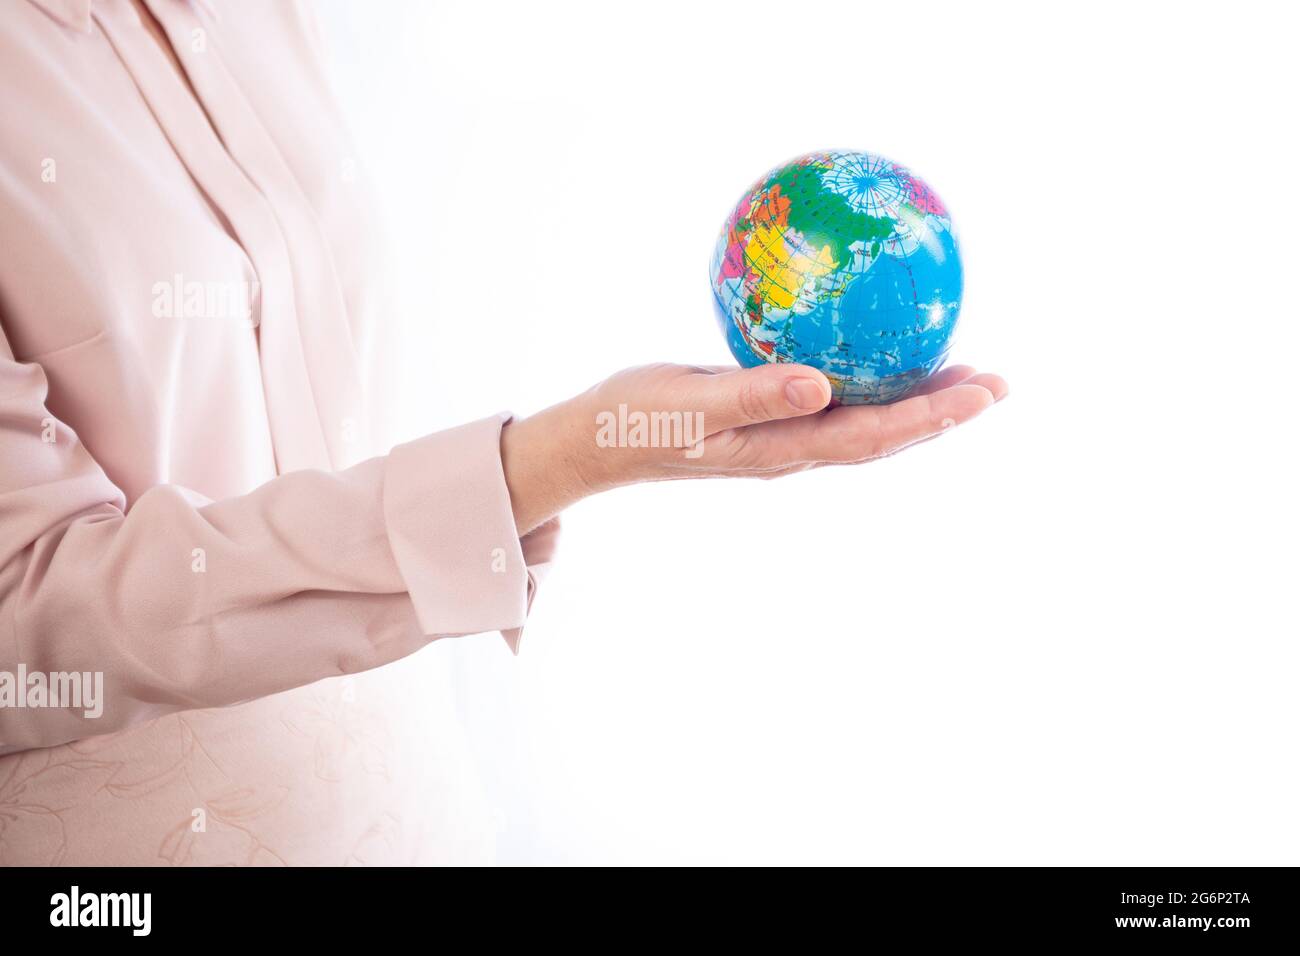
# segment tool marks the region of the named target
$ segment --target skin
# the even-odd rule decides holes
[[[779,364],[751,368],[658,364],[623,370],[578,396],[506,426],[501,437],[502,462],[518,531],[521,537],[585,497],[628,484],[650,481],[714,477],[753,477],[769,479],[830,464],[857,464],[889,456],[970,420],[1007,395],[1008,386],[1002,378],[961,365],[942,369],[913,396],[889,406],[843,406],[827,410],[832,391],[823,373],[806,366]],[[602,447],[597,441],[599,413],[616,411],[622,404],[630,411],[702,413],[705,435],[698,458],[680,448]],[[131,0],[143,23],[184,83],[190,85],[161,27],[141,0]]]
[[[519,534],[526,534],[582,498],[628,484],[649,481],[712,477],[754,477],[768,479],[831,464],[858,464],[884,457],[937,436],[971,419],[1007,395],[1008,385],[1001,377],[962,365],[942,369],[908,399],[884,406],[841,406],[828,409],[832,388],[822,373],[805,365],[775,364],[751,368],[660,364],[626,369],[573,398],[506,426],[502,434],[502,460]],[[702,413],[705,438],[698,458],[681,448],[603,447],[597,442],[599,414],[616,412],[621,404],[630,411]]]

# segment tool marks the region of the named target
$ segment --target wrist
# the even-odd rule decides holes
[[[549,408],[529,417],[510,422],[503,428],[501,442],[502,464],[518,531],[521,537],[583,498],[610,487],[596,467],[591,429],[584,428],[578,398]]]

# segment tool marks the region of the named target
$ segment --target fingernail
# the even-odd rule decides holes
[[[814,410],[822,407],[826,403],[825,394],[816,381],[805,378],[795,378],[788,381],[785,389],[788,402],[794,407],[803,410]]]

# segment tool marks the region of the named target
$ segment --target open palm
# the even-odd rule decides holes
[[[824,375],[808,366],[775,364],[751,368],[657,364],[629,369],[610,377],[583,397],[589,410],[611,410],[620,406],[647,414],[693,415],[702,425],[703,441],[688,449],[656,447],[610,447],[603,450],[613,482],[699,477],[749,476],[771,478],[827,464],[855,464],[891,455],[909,446],[937,436],[979,414],[1009,393],[1003,378],[962,364],[941,370],[908,397],[889,405],[828,407],[832,390]]]

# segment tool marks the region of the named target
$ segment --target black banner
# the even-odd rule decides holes
[[[471,913],[494,913],[485,943],[499,942],[498,932],[507,926],[550,936],[562,925],[566,937],[606,938],[611,918],[664,943],[787,939],[808,943],[849,932],[863,941],[903,938],[917,941],[1125,943],[1241,949],[1261,945],[1294,947],[1297,925],[1296,882],[1293,869],[996,869],[845,869],[817,873],[748,871],[607,875],[594,890],[586,877],[548,877],[540,887],[536,874],[497,873],[485,886],[475,874],[411,870],[144,870],[82,869],[0,870],[0,915],[7,944],[37,937],[44,943],[75,932],[78,942],[154,940],[192,944],[377,941],[392,933],[418,933],[445,927],[460,936],[483,925]],[[521,884],[502,891],[501,882]]]

